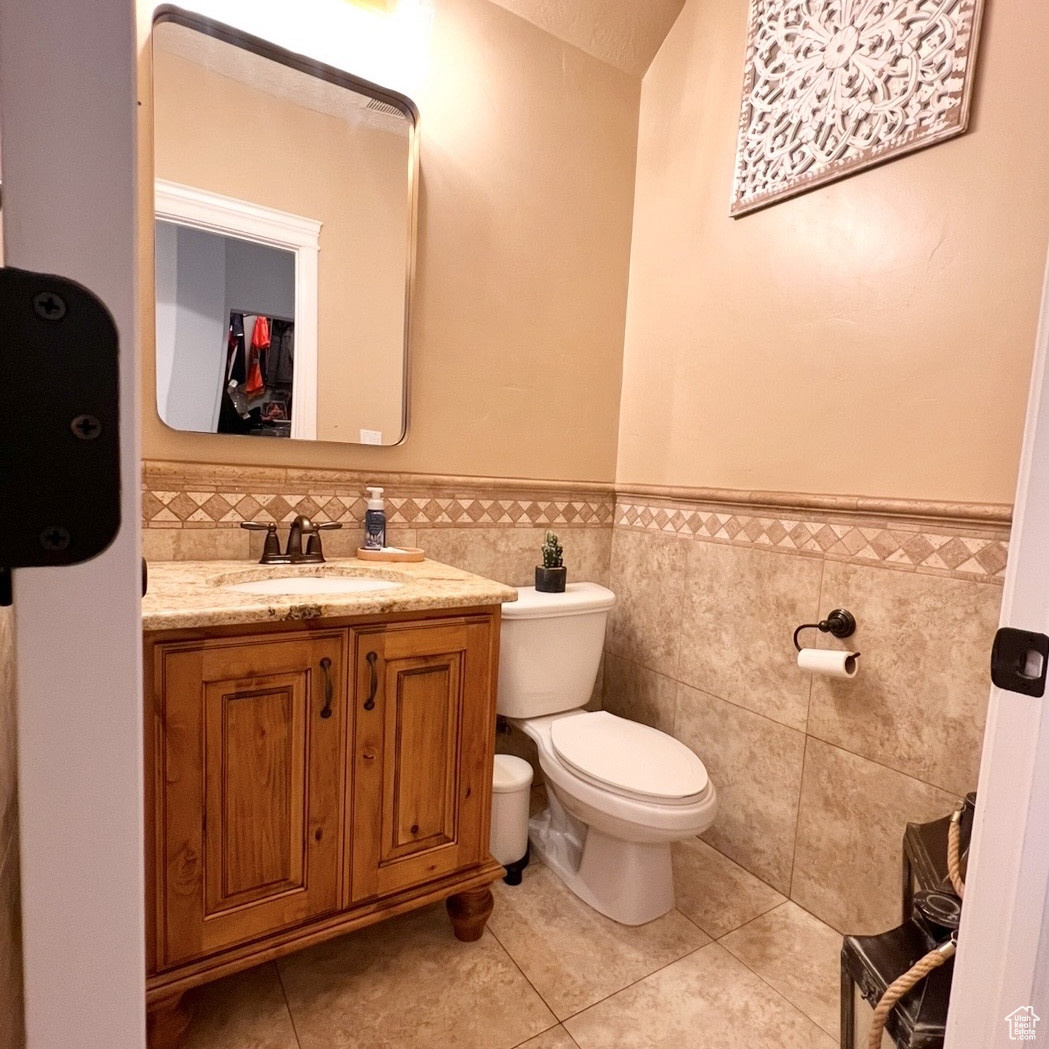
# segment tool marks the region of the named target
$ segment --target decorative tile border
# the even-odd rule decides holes
[[[582,527],[638,529],[695,540],[726,543],[995,583],[1003,582],[1008,550],[1010,507],[985,504],[954,504],[838,496],[621,485],[617,499],[611,484],[403,474],[379,476],[352,472],[146,461],[143,465],[143,527],[149,529],[234,529],[247,520],[286,524],[299,514],[356,528],[364,520],[366,483],[384,483],[389,525],[402,528]]]
[[[645,500],[634,496],[616,501],[615,526],[689,538],[822,556],[829,559],[923,571],[999,583],[1003,582],[1008,552],[1008,528],[975,520],[957,527],[944,520],[938,526],[928,521],[928,504],[921,504],[922,511],[909,516],[807,512],[795,514],[776,513],[766,516],[743,505],[702,505],[681,500]]]
[[[297,515],[354,526],[361,524],[365,515],[364,478],[355,484],[353,475],[320,470],[313,476],[306,471],[239,471],[203,466],[145,463],[142,507],[144,528],[236,528],[244,521],[288,523]],[[611,527],[613,512],[612,487],[561,482],[520,482],[507,480],[406,476],[384,478],[388,524],[395,527]]]

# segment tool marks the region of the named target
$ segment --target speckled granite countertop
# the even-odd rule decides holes
[[[489,605],[516,600],[516,589],[432,560],[375,564],[347,557],[310,565],[262,565],[237,561],[178,561],[149,563],[149,589],[142,602],[144,630],[166,630],[406,612]],[[305,576],[377,579],[401,583],[395,588],[353,593],[334,592],[286,595],[241,593],[227,589],[228,585],[279,577]]]

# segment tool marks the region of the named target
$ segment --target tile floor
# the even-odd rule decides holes
[[[834,1049],[838,1040],[839,934],[696,838],[676,847],[677,910],[637,929],[617,925],[584,905],[547,869],[533,862],[519,887],[495,884],[496,908],[481,940],[471,945],[455,941],[442,904],[417,911],[202,988],[190,997],[196,1013],[183,1049],[667,1049],[737,1049],[742,1045],[776,1049]]]

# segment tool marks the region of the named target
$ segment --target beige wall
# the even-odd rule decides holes
[[[406,124],[403,133],[331,116],[253,87],[177,55],[158,49],[153,63],[157,87],[154,109],[155,176],[322,222],[318,284],[317,425],[321,440],[357,440],[361,428],[379,431],[395,442],[402,429],[403,327],[406,259],[409,141]],[[191,32],[166,23],[160,34]],[[147,356],[145,371],[153,375],[153,360]]]
[[[410,427],[406,443],[394,449],[267,443],[267,464],[605,481],[614,476],[616,439],[640,82],[558,41],[486,0],[436,0],[429,76],[417,100],[421,113],[421,172],[417,294],[412,340]],[[144,367],[143,455],[149,458],[204,462],[259,462],[258,443],[238,438],[177,434],[165,428],[154,415],[151,367]],[[151,5],[140,2],[142,227],[143,349],[147,362],[152,352],[152,253],[149,190],[152,174],[148,33]]]
[[[1049,66],[1044,62],[1045,20],[1041,0],[986,5],[971,126],[966,135],[733,221],[728,216],[747,24],[746,0],[688,1],[644,80],[617,474],[617,482],[998,502],[1012,502],[1049,226],[1049,197],[1044,186],[1049,160],[1049,124],[1034,117],[1049,105]]]

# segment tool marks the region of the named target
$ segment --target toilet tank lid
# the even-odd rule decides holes
[[[517,587],[518,601],[502,603],[502,615],[503,619],[547,618],[607,611],[615,602],[615,593],[602,586],[589,582],[567,583],[564,593],[537,592],[534,587]]]

